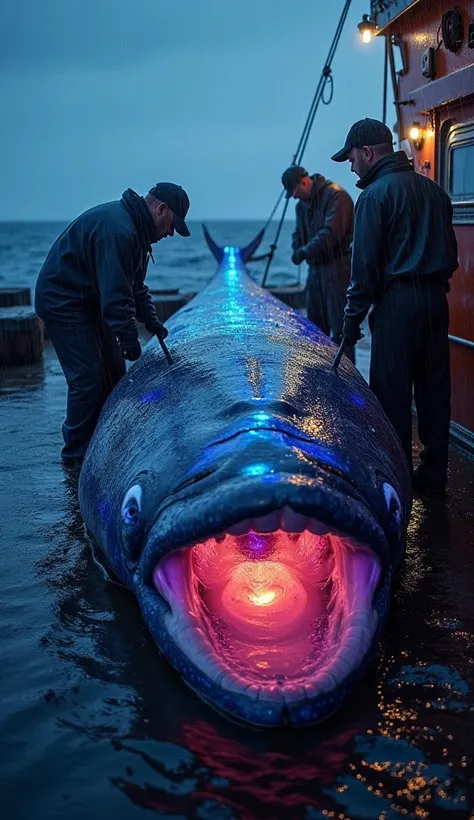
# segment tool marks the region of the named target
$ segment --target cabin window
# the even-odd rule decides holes
[[[455,146],[451,152],[450,163],[450,182],[449,189],[450,193],[453,198],[470,198],[474,199],[474,140],[471,144]]]
[[[443,166],[444,164],[443,183],[452,200],[454,211],[454,222],[460,223],[474,223],[474,121],[469,122],[452,124],[445,132]]]

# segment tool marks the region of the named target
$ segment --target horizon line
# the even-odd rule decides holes
[[[0,218],[0,224],[11,224],[38,223],[43,224],[63,222],[72,223],[78,216],[72,218],[64,217],[52,217],[47,219],[41,218]],[[267,218],[259,217],[229,217],[225,218],[219,217],[208,217],[204,218],[187,219],[187,223],[191,224],[211,222],[258,222],[267,223]],[[272,219],[269,224],[278,224],[280,219]],[[285,221],[291,222],[296,220],[293,218],[285,218]]]

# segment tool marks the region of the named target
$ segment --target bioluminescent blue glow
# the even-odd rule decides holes
[[[274,470],[268,464],[260,463],[255,464],[246,466],[242,470],[242,474],[250,477],[263,476],[266,474],[274,473]]]
[[[300,452],[304,455],[309,455],[324,467],[324,463],[336,468],[343,472],[347,472],[348,464],[341,457],[332,450],[318,444],[303,440],[299,440],[297,446],[291,436],[287,437],[286,434],[284,437],[288,445],[297,452]]]
[[[351,393],[348,397],[351,402],[356,405],[361,407],[365,407],[366,403],[364,399],[359,395],[355,393]]]
[[[150,403],[162,399],[166,392],[164,388],[160,387],[153,390],[142,397],[142,403]]]
[[[267,421],[271,419],[270,415],[262,411],[262,412],[255,413],[253,417],[257,423],[262,424]]]
[[[246,543],[247,549],[249,549],[257,554],[261,554],[266,550],[268,543],[268,537],[266,538],[260,534],[256,533],[252,530],[248,534],[246,539]]]
[[[281,479],[281,475],[274,472],[273,473],[264,475],[261,476],[261,479],[262,483],[280,483]]]
[[[241,267],[239,250],[227,245],[225,249],[224,270],[224,274],[227,286],[229,287],[229,299],[227,305],[227,317],[231,325],[237,330],[241,329],[246,318],[246,310],[240,299],[235,298],[239,287],[239,270],[237,266],[237,261]]]

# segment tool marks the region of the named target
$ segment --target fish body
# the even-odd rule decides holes
[[[309,321],[259,287],[245,272],[245,253],[228,246],[220,251],[218,272],[207,287],[167,322],[172,363],[170,367],[154,338],[107,399],[84,462],[79,483],[79,501],[84,521],[117,576],[135,594],[155,643],[185,681],[203,700],[230,716],[256,726],[300,726],[317,722],[333,714],[373,663],[389,607],[392,582],[403,553],[411,502],[411,480],[400,442],[367,383],[344,355],[336,373],[331,364],[337,347]]]

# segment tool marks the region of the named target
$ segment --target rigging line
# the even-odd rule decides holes
[[[306,148],[309,137],[319,105],[319,103],[323,95],[326,83],[331,75],[331,64],[334,58],[339,42],[348,14],[351,4],[351,0],[346,0],[329,52],[322,74],[320,82],[318,86],[318,92],[315,96],[315,102],[309,123],[306,136],[300,151],[297,164],[301,163],[304,152]]]
[[[328,55],[319,81],[310,108],[300,139],[291,164],[296,165],[300,163],[307,145],[310,133],[312,128],[319,104],[322,98],[326,84],[331,75],[331,64],[334,57],[351,4],[352,0],[346,0],[344,5]],[[274,241],[270,246],[270,250],[262,282],[262,287],[265,287],[268,274],[278,242],[284,220],[289,203],[289,199],[287,199],[282,213]],[[279,203],[278,201],[272,213],[273,216]],[[283,191],[279,198],[279,202],[283,194]],[[271,220],[266,223],[268,225]]]
[[[385,38],[384,65],[383,86],[383,113],[382,120],[384,124],[386,124],[387,114],[387,97],[388,75],[389,44],[388,36],[386,33]]]
[[[332,101],[334,94],[334,82],[333,75],[331,74],[328,79],[330,87],[330,91],[329,98],[325,100],[323,95],[321,102],[325,105],[329,105]]]
[[[328,55],[316,90],[309,111],[298,145],[294,155],[292,164],[298,164],[301,160],[307,141],[307,133],[311,130],[315,115],[327,81],[331,74],[331,63],[334,57],[337,47],[351,4],[351,0],[346,0]]]
[[[264,234],[272,220],[275,213],[278,207],[285,192],[283,189],[280,194],[270,215],[263,229]],[[249,261],[261,261],[270,258],[272,252],[270,248],[270,252],[257,256],[252,256]],[[272,248],[272,246],[269,247]]]
[[[280,204],[282,198],[285,192],[283,189],[280,194],[272,211],[266,223],[264,228],[264,232],[266,231],[273,218],[273,217],[277,210]]]

